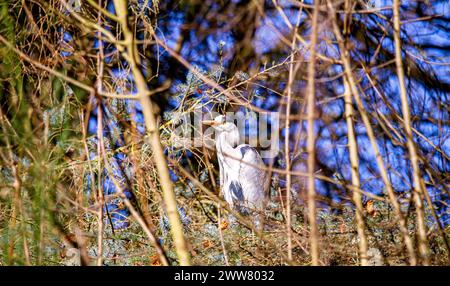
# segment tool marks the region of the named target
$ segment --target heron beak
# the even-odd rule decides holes
[[[201,122],[205,125],[211,126],[215,126],[218,125],[216,121],[212,120],[205,120]]]

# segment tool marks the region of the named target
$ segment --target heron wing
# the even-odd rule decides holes
[[[267,187],[268,177],[267,171],[256,166],[264,166],[264,163],[260,155],[256,149],[246,144],[241,144],[236,149],[240,150],[241,158],[238,172],[239,182],[242,187],[244,198],[251,208],[261,208],[263,203]]]
[[[244,202],[244,198],[243,191],[241,184],[237,181],[232,181],[230,184],[230,195],[231,193],[233,203],[240,203]]]

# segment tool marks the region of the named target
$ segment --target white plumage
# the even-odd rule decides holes
[[[256,149],[247,144],[238,145],[239,141],[239,131],[236,125],[229,122],[225,122],[225,116],[218,116],[212,121],[205,121],[204,123],[213,126],[216,130],[216,149],[219,163],[220,173],[220,185],[225,199],[231,207],[240,212],[246,214],[253,212],[260,212],[263,210],[266,193],[270,182],[268,174],[264,169],[265,165],[260,155]]]

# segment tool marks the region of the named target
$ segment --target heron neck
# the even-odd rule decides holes
[[[235,146],[231,143],[229,143],[234,141],[233,138],[229,138],[229,134],[225,133],[220,133],[217,140],[216,141],[216,147],[219,158],[225,161],[225,162],[232,163],[229,161],[234,160],[236,160],[236,158],[239,158],[236,153]]]

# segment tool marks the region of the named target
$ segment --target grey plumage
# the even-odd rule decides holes
[[[241,184],[237,181],[232,181],[230,184],[230,191],[232,196],[233,202],[244,202],[244,197],[242,188]]]
[[[263,210],[266,193],[270,182],[269,177],[264,167],[264,163],[257,150],[249,145],[245,144],[238,145],[239,141],[239,131],[235,124],[226,122],[224,116],[219,116],[214,119],[216,120],[207,122],[216,129],[216,149],[219,163],[220,177],[220,185],[225,199],[232,208],[244,214],[251,212],[260,212]]]

